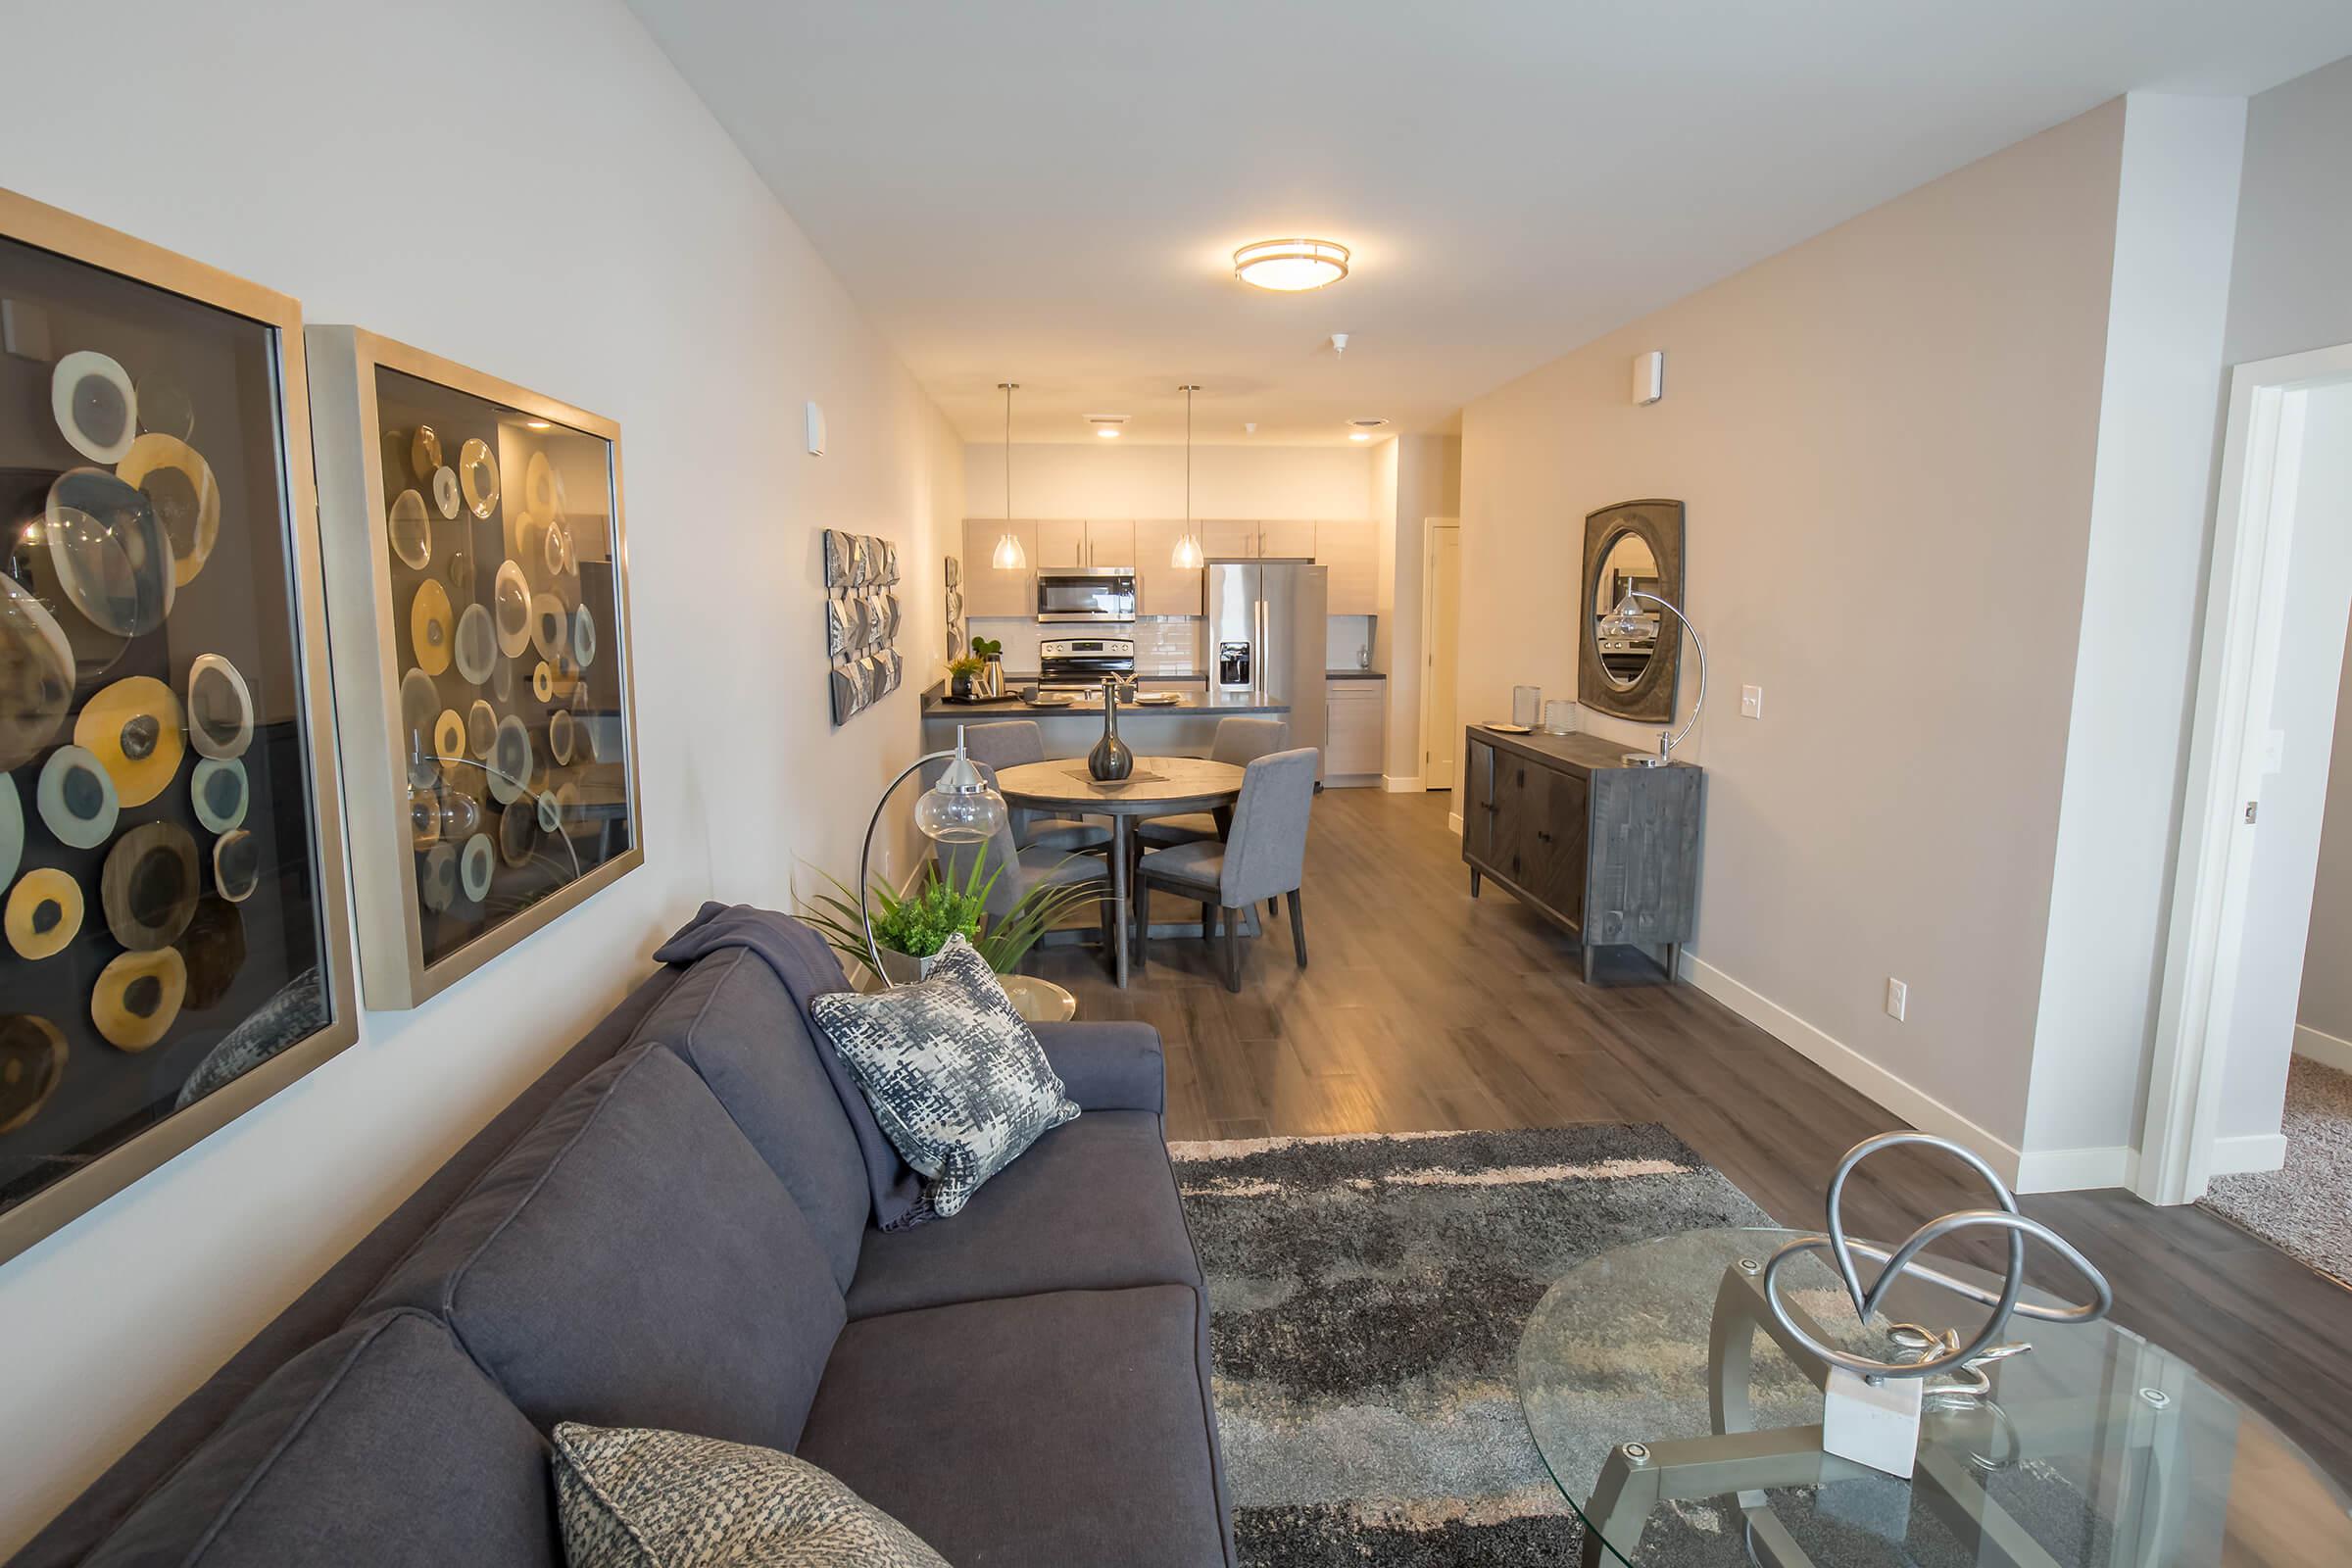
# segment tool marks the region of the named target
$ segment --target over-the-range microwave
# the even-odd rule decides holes
[[[1134,567],[1041,567],[1037,576],[1037,620],[1042,623],[1098,622],[1129,622],[1136,617],[1136,584]]]

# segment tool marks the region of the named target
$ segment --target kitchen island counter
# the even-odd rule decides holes
[[[956,726],[1020,718],[1039,723],[1047,760],[1085,757],[1102,734],[1103,712],[1100,699],[1066,708],[1036,708],[1015,697],[985,703],[962,703],[946,700],[943,682],[924,691],[921,703],[922,741],[927,752],[953,748]],[[1208,754],[1218,721],[1229,716],[1285,716],[1291,711],[1287,705],[1256,702],[1250,693],[1222,694],[1196,688],[1181,691],[1177,703],[1150,706],[1122,703],[1118,719],[1121,738],[1140,755],[1201,757]]]

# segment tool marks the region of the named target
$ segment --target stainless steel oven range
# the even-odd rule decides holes
[[[1080,698],[1099,695],[1102,678],[1107,675],[1119,676],[1124,686],[1132,686],[1135,666],[1135,643],[1126,638],[1070,638],[1044,640],[1040,646],[1040,670],[1042,690],[1066,692]]]

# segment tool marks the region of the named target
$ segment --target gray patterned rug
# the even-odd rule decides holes
[[[1544,1470],[1518,1406],[1512,1369],[1521,1328],[1550,1283],[1582,1260],[1611,1247],[1691,1228],[1769,1223],[1752,1201],[1661,1126],[1586,1125],[1561,1129],[1175,1144],[1186,1207],[1208,1277],[1216,1399],[1243,1560],[1253,1568],[1423,1568],[1575,1561],[1580,1527]]]

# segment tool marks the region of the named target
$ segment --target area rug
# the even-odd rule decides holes
[[[1252,1568],[1417,1568],[1576,1562],[1581,1530],[1530,1439],[1514,1389],[1513,1362],[1522,1327],[1549,1285],[1579,1262],[1609,1248],[1692,1228],[1770,1223],[1750,1200],[1661,1126],[1584,1125],[1565,1129],[1187,1143],[1173,1146],[1188,1214],[1208,1279],[1216,1403],[1243,1561]]]
[[[2299,1055],[2291,1059],[2282,1125],[2287,1148],[2284,1165],[2278,1171],[2234,1175],[2217,1179],[2201,1204],[2339,1282],[2352,1287],[2352,1076]]]

